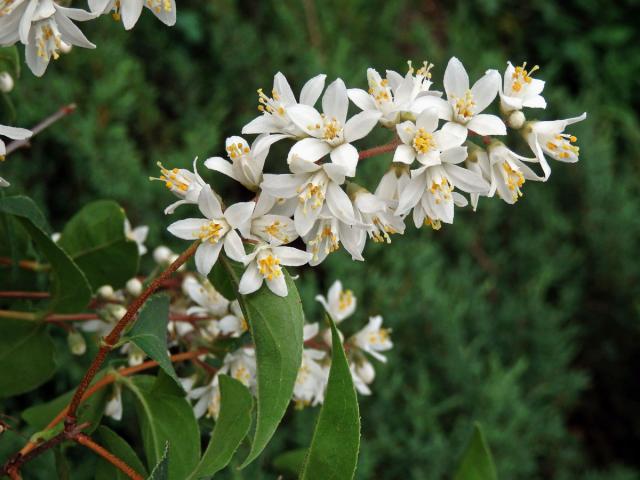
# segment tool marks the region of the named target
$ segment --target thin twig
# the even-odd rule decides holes
[[[48,266],[39,263],[34,261],[25,260],[21,260],[17,262],[18,267],[28,270],[37,271],[43,271],[48,269]],[[0,257],[0,265],[14,266],[15,262],[11,258],[5,257]]]
[[[87,435],[83,433],[79,433],[74,439],[78,443],[90,449],[109,462],[130,478],[134,480],[143,480],[143,477],[121,459],[110,452],[95,442]]]
[[[23,291],[0,291],[0,298],[23,298],[40,299],[49,298],[51,293],[47,292]]]
[[[61,119],[72,113],[76,110],[76,104],[72,103],[61,108],[56,112],[39,123],[32,128],[31,129],[32,134],[31,138]],[[18,149],[27,147],[30,145],[29,138],[24,140],[17,140],[8,144],[6,148],[6,156]]]
[[[396,148],[401,142],[396,139],[386,144],[366,150],[361,151],[359,154],[359,160],[360,160],[375,156],[390,152],[396,149]]]

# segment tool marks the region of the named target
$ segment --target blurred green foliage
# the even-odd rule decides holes
[[[124,205],[133,223],[151,225],[150,245],[169,241],[162,209],[173,200],[160,183],[149,184],[157,163],[188,168],[195,156],[203,158],[222,152],[225,137],[237,133],[257,112],[256,88],[270,88],[274,72],[283,71],[298,92],[305,80],[319,72],[341,77],[351,86],[365,86],[365,68],[405,70],[406,59],[433,61],[438,82],[450,55],[461,58],[475,78],[486,68],[503,69],[507,60],[541,65],[538,77],[546,80],[547,111],[534,113],[544,119],[566,118],[588,110],[589,118],[571,130],[578,136],[582,155],[579,165],[553,164],[553,174],[547,184],[526,184],[524,198],[512,208],[497,200],[481,200],[478,212],[459,211],[454,224],[436,232],[410,229],[390,246],[368,246],[365,264],[351,262],[341,251],[331,256],[321,268],[304,270],[300,283],[309,319],[321,318],[312,296],[338,278],[355,291],[361,303],[358,325],[370,314],[382,313],[393,330],[394,349],[387,365],[379,365],[372,398],[361,398],[363,438],[358,476],[364,479],[449,478],[475,420],[482,421],[500,479],[551,479],[628,480],[640,477],[637,373],[639,332],[640,265],[635,248],[640,237],[638,86],[639,2],[474,0],[469,2],[354,0],[278,1],[180,0],[177,27],[168,29],[147,13],[131,33],[106,17],[80,26],[98,47],[95,51],[77,49],[51,65],[43,79],[36,79],[25,69],[13,95],[19,126],[30,126],[68,102],[77,102],[78,112],[38,136],[30,149],[14,154],[1,168],[13,191],[31,194],[48,213],[56,229],[89,200],[111,197]],[[261,463],[228,478],[276,478],[269,464],[279,452],[308,445],[316,410],[290,413]],[[380,157],[362,163],[362,183],[373,185],[390,158]],[[205,171],[215,187],[231,197],[244,198],[241,188]],[[69,375],[69,383],[83,370],[76,364]],[[72,384],[48,387],[62,394]],[[30,402],[48,395],[41,392],[22,400]],[[64,352],[58,362],[70,361]],[[86,462],[80,470],[92,472]]]

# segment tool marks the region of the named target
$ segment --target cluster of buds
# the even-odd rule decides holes
[[[265,285],[274,293],[283,297],[288,293],[281,266],[317,265],[342,245],[354,260],[362,260],[367,239],[390,244],[392,235],[405,232],[405,221],[410,214],[416,229],[426,225],[436,229],[454,220],[455,207],[477,206],[480,197],[498,197],[510,205],[522,197],[525,180],[546,181],[551,173],[547,157],[564,162],[575,162],[580,158],[575,136],[565,133],[566,126],[586,118],[586,114],[565,120],[528,122],[522,109],[547,107],[541,94],[545,83],[531,76],[538,69],[508,64],[503,76],[497,70],[489,70],[472,85],[463,64],[455,57],[450,60],[444,73],[444,93],[431,90],[431,64],[426,61],[418,71],[410,64],[406,75],[388,70],[384,78],[374,69],[367,70],[368,90],[348,89],[340,78],[324,89],[326,75],[317,75],[306,83],[297,98],[283,74],[276,74],[270,97],[259,89],[259,116],[244,126],[242,133],[258,135],[251,145],[243,137],[235,136],[226,139],[227,159],[215,156],[204,161],[206,167],[229,177],[246,187],[255,198],[228,206],[196,170],[162,168],[161,180],[180,200],[167,208],[166,213],[173,213],[178,205],[196,203],[203,217],[180,220],[167,227],[172,234],[186,240],[201,239],[196,255],[197,270],[206,277],[223,249],[229,257],[246,265],[240,284],[240,293],[249,294]],[[373,192],[354,182],[360,161],[380,151],[392,153],[392,161]],[[287,157],[288,174],[263,173],[266,158],[274,142],[291,142]],[[391,131],[395,136],[387,145],[359,152],[354,143],[366,137],[377,126]],[[521,135],[532,152],[530,158],[515,152],[503,143],[510,130]],[[362,111],[348,116],[350,101]],[[487,110],[497,98],[499,102],[494,115]],[[313,107],[321,96],[322,111]],[[291,245],[300,239],[304,250]],[[250,251],[244,250],[247,243],[254,245]]]

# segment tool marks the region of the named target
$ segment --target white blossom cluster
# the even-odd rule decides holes
[[[43,75],[51,59],[58,59],[61,52],[66,53],[74,46],[86,48],[95,48],[94,44],[90,42],[74,22],[82,22],[94,19],[104,14],[111,14],[114,19],[122,22],[127,31],[133,27],[141,15],[143,8],[148,8],[160,21],[172,27],[176,21],[176,7],[175,0],[89,0],[89,10],[65,7],[53,0],[0,0],[0,46],[8,46],[19,42],[25,46],[25,56],[27,64],[36,77]]]
[[[205,278],[194,272],[188,272],[184,266],[178,270],[178,285],[172,289],[167,335],[169,348],[183,350],[206,346],[216,353],[203,354],[198,361],[207,366],[180,381],[193,405],[196,418],[206,416],[217,418],[220,407],[219,374],[226,374],[240,381],[255,395],[257,384],[255,351],[250,338],[248,325],[237,300],[227,299]],[[302,359],[295,385],[292,400],[298,409],[323,403],[331,363],[332,331],[322,321],[304,325],[304,346]],[[86,351],[85,335],[105,336],[125,314],[128,306],[144,289],[140,278],[131,278],[123,289],[115,290],[107,284],[98,289],[94,303],[98,319],[79,321],[69,333],[68,340],[71,353],[82,356]],[[386,357],[381,353],[392,349],[390,330],[382,327],[382,317],[378,315],[370,318],[367,324],[344,342],[343,346],[347,355],[355,387],[363,395],[371,395],[370,385],[375,377],[375,370],[368,357],[386,363]],[[357,300],[352,291],[343,289],[341,282],[336,280],[329,290],[327,296],[319,295],[315,298],[338,326],[356,312]],[[105,414],[117,420],[121,420],[123,411],[121,389],[117,383],[105,408]],[[138,366],[146,360],[146,354],[129,341],[120,350],[130,366]],[[127,219],[125,226],[126,235],[137,242],[140,255],[144,255],[147,250],[144,244],[148,228],[143,226],[132,228]],[[162,245],[153,251],[153,258],[160,272],[176,259],[178,255]],[[215,348],[217,342],[235,340],[231,347]]]
[[[326,76],[321,74],[306,82],[297,98],[283,74],[276,74],[270,96],[258,89],[260,115],[245,126],[241,133],[257,135],[251,144],[238,135],[226,139],[226,156],[206,159],[205,167],[228,176],[256,194],[253,200],[227,206],[197,171],[195,161],[193,170],[161,168],[160,180],[180,199],[164,211],[171,214],[181,204],[198,204],[202,217],[177,221],[167,228],[174,235],[185,240],[202,240],[195,257],[198,271],[206,277],[223,249],[229,258],[243,263],[246,268],[240,283],[240,294],[248,294],[259,289],[264,282],[273,293],[284,297],[288,292],[281,266],[317,265],[342,245],[355,260],[362,260],[366,240],[390,243],[392,234],[402,234],[409,214],[417,228],[427,225],[439,230],[442,223],[453,223],[455,207],[464,207],[470,202],[475,210],[480,196],[497,196],[511,205],[520,198],[525,180],[546,181],[551,173],[546,157],[565,162],[578,162],[579,154],[575,136],[565,133],[566,126],[584,119],[586,115],[557,121],[527,121],[523,109],[547,107],[541,94],[545,83],[531,76],[538,68],[515,67],[509,63],[502,77],[497,70],[489,70],[471,86],[463,64],[455,57],[450,60],[444,73],[444,94],[431,90],[431,64],[426,62],[417,70],[410,65],[405,76],[388,70],[384,78],[373,69],[367,69],[368,90],[348,89],[340,78],[324,89]],[[377,152],[393,152],[392,162],[372,193],[354,182],[359,163]],[[266,159],[274,142],[291,142],[286,159],[289,173],[275,174],[263,172]],[[394,133],[390,144],[360,153],[355,144],[378,126]],[[501,141],[510,131],[521,134],[533,156],[526,157],[510,149]],[[304,251],[288,245],[300,238],[306,246]],[[487,112],[488,107],[498,98],[497,115]],[[349,116],[350,101],[361,111]],[[528,165],[540,164],[540,174]],[[250,252],[245,251],[245,243],[254,244]],[[322,95],[320,110],[314,106]]]

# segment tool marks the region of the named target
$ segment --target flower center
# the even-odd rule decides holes
[[[321,228],[316,236],[311,240],[309,240],[308,245],[315,261],[318,259],[318,254],[324,245],[324,250],[327,255],[339,249],[339,240],[331,225],[332,224],[325,224],[325,226]]]
[[[259,103],[258,110],[263,113],[266,112],[270,114],[276,114],[281,117],[285,117],[285,108],[280,101],[281,98],[277,90],[273,89],[271,93],[272,97],[269,97],[264,93],[262,88],[257,90],[259,98]]]
[[[525,182],[524,176],[519,170],[513,169],[509,163],[505,161],[502,165],[503,169],[503,177],[507,186],[512,192],[514,201],[523,195],[520,189]]]
[[[431,227],[434,230],[440,230],[441,228],[441,221],[438,219],[434,219],[428,216],[424,219],[424,224]]]
[[[430,188],[430,193],[434,196],[436,204],[440,204],[443,201],[448,201],[452,198],[451,194],[453,190],[447,178],[442,176],[440,182],[432,181],[432,184]]]
[[[323,139],[330,142],[340,139],[342,135],[343,129],[339,122],[335,118],[335,117],[330,120],[323,117],[324,122],[323,129]]]
[[[379,243],[391,243],[390,235],[398,233],[396,229],[376,216],[372,218],[372,224],[369,228],[369,232],[374,242]]]
[[[147,0],[146,3],[147,7],[153,10],[157,14],[164,12],[166,13],[171,12],[172,8],[170,0]]]
[[[36,35],[37,55],[47,61],[52,57],[56,60],[60,57],[58,51],[62,48],[61,35],[54,20],[48,19],[42,23],[36,31]]]
[[[522,66],[517,66],[514,71],[512,75],[512,83],[511,87],[514,92],[521,92],[522,88],[527,85],[531,83],[532,79],[531,74],[540,68],[536,65],[529,71],[526,70],[526,62],[524,62]]]
[[[473,95],[471,90],[467,90],[463,97],[454,97],[453,100],[454,100],[453,107],[455,112],[457,116],[466,121],[473,117],[476,104],[473,99]]]
[[[230,159],[235,160],[240,158],[250,153],[250,148],[246,145],[241,142],[236,142],[238,143],[227,145],[226,150]]]
[[[272,237],[284,243],[289,243],[289,239],[287,235],[281,231],[282,225],[279,220],[275,220],[271,225],[264,227],[263,232]]]
[[[554,155],[561,159],[566,159],[574,155],[578,157],[580,148],[572,143],[577,142],[577,137],[567,134],[557,134],[550,140],[546,144],[547,149]]]
[[[220,239],[226,232],[225,225],[215,220],[212,220],[207,223],[201,226],[199,231],[197,234],[197,238],[204,242],[207,241],[213,244],[217,243]]]
[[[183,198],[188,190],[191,183],[190,179],[183,175],[180,169],[176,168],[169,170],[163,167],[162,163],[158,162],[157,164],[160,168],[161,174],[160,178],[150,177],[150,180],[154,180],[163,181],[167,189]]]
[[[353,294],[351,290],[345,290],[340,293],[339,298],[338,307],[340,311],[344,311],[345,310],[351,306],[353,302]]]
[[[235,370],[232,375],[232,377],[241,382],[246,386],[248,386],[250,382],[251,376],[251,375],[249,371],[244,365],[239,365]]]
[[[257,260],[259,271],[267,280],[272,280],[281,276],[282,274],[282,270],[280,266],[280,260],[276,257],[271,254],[261,258]]]
[[[307,214],[307,206],[310,205],[313,210],[320,208],[323,206],[325,198],[325,187],[326,183],[322,177],[318,178],[312,179],[307,183],[298,188],[298,199],[300,204],[303,204],[303,213]]]
[[[436,147],[435,141],[432,134],[425,131],[423,128],[419,128],[413,140],[413,146],[416,151],[421,154],[425,154]]]
[[[389,88],[387,79],[382,79],[378,82],[371,80],[369,82],[369,88],[368,92],[374,99],[376,103],[381,104],[387,102],[389,102],[393,100],[390,88]]]
[[[2,17],[9,14],[13,11],[15,0],[0,0],[0,17]]]
[[[376,345],[380,346],[384,344],[389,341],[390,336],[389,335],[389,329],[380,329],[369,333],[368,340],[369,344],[376,346]]]

